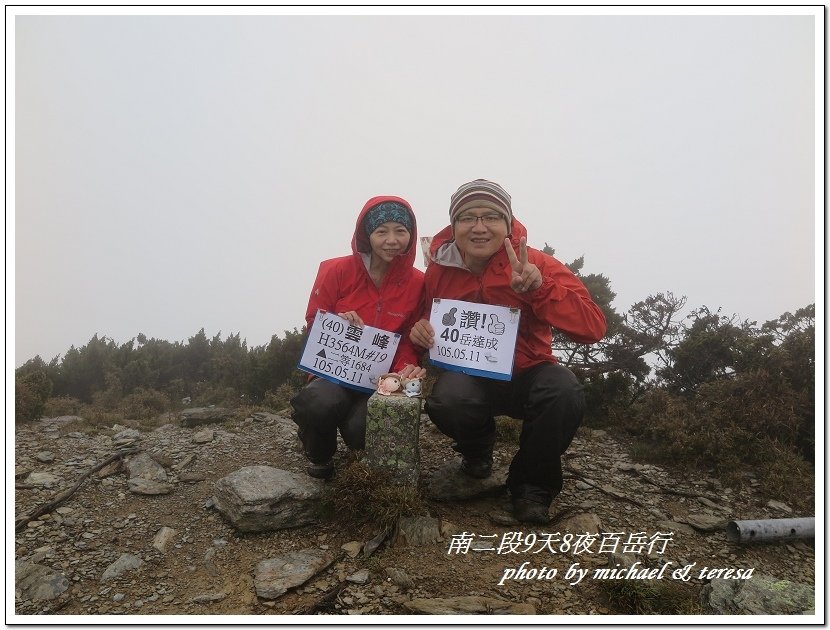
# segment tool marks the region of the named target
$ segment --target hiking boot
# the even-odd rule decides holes
[[[479,479],[484,479],[488,477],[492,474],[492,456],[480,457],[475,458],[471,457],[464,457],[461,466],[461,471],[468,476]]]
[[[550,518],[547,505],[522,498],[512,498],[513,516],[519,521],[525,523],[542,524],[546,524],[550,522]]]
[[[334,476],[335,470],[334,463],[330,460],[329,462],[322,464],[316,464],[312,463],[307,466],[306,471],[308,475],[314,478],[326,480],[330,479]]]

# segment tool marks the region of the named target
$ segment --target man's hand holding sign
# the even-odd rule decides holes
[[[430,348],[429,357],[435,365],[447,369],[500,380],[511,380],[515,345],[520,315],[520,309],[454,300],[434,299],[429,322],[422,320],[430,329],[439,331],[435,342]],[[421,332],[426,331],[426,326],[421,326]]]

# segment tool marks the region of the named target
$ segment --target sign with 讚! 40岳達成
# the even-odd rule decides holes
[[[435,298],[429,319],[435,334],[435,342],[429,353],[431,361],[442,368],[500,380],[511,380],[515,347],[521,311],[515,308]]]

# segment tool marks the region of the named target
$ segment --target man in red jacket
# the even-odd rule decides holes
[[[456,442],[453,448],[462,454],[462,472],[481,479],[491,475],[496,415],[504,414],[524,420],[518,450],[511,462],[507,482],[516,518],[522,522],[547,523],[549,505],[562,488],[561,456],[568,447],[583,417],[585,404],[582,386],[572,372],[557,362],[551,349],[553,327],[580,343],[593,343],[605,336],[606,319],[580,280],[561,261],[527,246],[525,227],[513,217],[510,195],[497,183],[479,179],[462,185],[450,199],[450,225],[433,237],[430,249],[431,260],[425,275],[426,316],[415,324],[409,337],[418,347],[432,348],[435,332],[428,319],[433,297],[519,308],[521,312],[511,381],[501,381],[448,370],[440,373],[424,408],[437,427]]]

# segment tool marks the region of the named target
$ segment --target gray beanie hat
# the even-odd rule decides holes
[[[451,224],[463,210],[475,207],[487,207],[504,215],[509,227],[511,226],[513,217],[512,212],[510,195],[497,183],[482,179],[478,179],[464,184],[452,195],[449,212]]]

